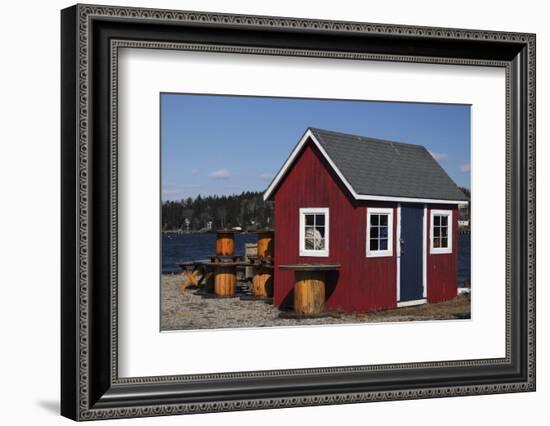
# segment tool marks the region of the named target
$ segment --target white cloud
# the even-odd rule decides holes
[[[271,173],[264,173],[259,176],[260,178],[260,179],[269,181],[273,179],[274,175]]]
[[[448,159],[448,154],[444,153],[437,153],[430,151],[429,152],[436,161],[444,161]]]
[[[464,162],[466,163],[461,163],[459,166],[459,170],[464,173],[466,173],[470,172],[470,162]]]
[[[208,176],[213,179],[226,179],[232,176],[228,169],[220,169],[210,173]]]

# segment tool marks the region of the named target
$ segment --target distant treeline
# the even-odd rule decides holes
[[[166,231],[186,230],[195,231],[220,228],[241,227],[245,230],[253,230],[264,227],[273,226],[273,203],[269,201],[263,201],[262,192],[244,192],[238,195],[222,196],[199,196],[178,201],[165,201],[162,206],[162,229]],[[460,219],[469,220],[471,205],[469,204],[460,210]],[[461,187],[462,190],[470,202],[470,191],[466,188]]]
[[[263,201],[262,192],[244,192],[238,195],[222,196],[199,196],[178,201],[165,201],[162,206],[162,229],[166,231],[184,230],[195,231],[219,228],[241,227],[245,230],[252,230],[262,227],[271,226],[273,221],[273,207],[271,202]]]

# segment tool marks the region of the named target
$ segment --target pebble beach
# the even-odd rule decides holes
[[[328,316],[317,318],[279,318],[281,312],[279,308],[261,300],[251,301],[244,301],[238,297],[225,299],[203,298],[196,289],[179,290],[178,288],[183,281],[183,274],[163,274],[161,278],[161,331],[232,328],[246,328],[288,326],[382,322],[443,320],[458,319],[468,319],[470,312],[470,301],[468,295],[461,295],[451,301],[375,312],[361,313],[332,313]]]

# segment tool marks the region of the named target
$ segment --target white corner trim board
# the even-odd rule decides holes
[[[351,185],[344,176],[328,155],[309,128],[304,134],[284,164],[270,184],[264,193],[263,199],[267,200],[272,196],[275,189],[297,157],[308,140],[312,140],[329,164],[333,170],[337,175],[356,200],[388,201],[399,202],[416,202],[440,204],[468,204],[468,201],[415,198],[372,195],[358,194],[354,191]]]

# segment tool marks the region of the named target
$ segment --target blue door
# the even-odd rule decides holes
[[[400,242],[401,246],[400,269],[400,302],[418,300],[423,298],[423,220],[424,210],[423,206],[401,206],[401,229]]]

